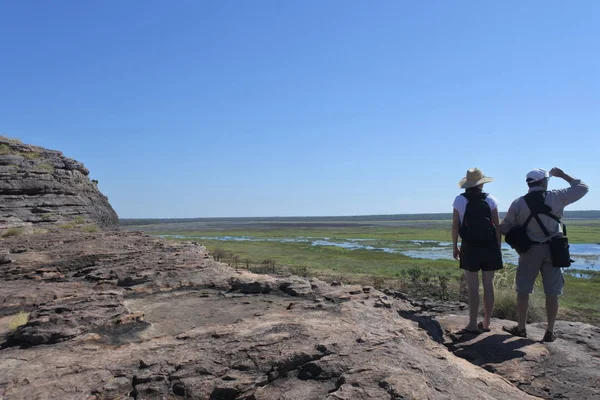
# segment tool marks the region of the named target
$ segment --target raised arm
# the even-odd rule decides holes
[[[550,174],[553,176],[564,179],[567,183],[571,184],[569,188],[562,189],[554,191],[553,192],[557,193],[558,197],[563,205],[566,206],[573,203],[577,201],[587,194],[589,190],[588,186],[579,179],[575,179],[567,174],[559,168],[555,168],[551,169]]]

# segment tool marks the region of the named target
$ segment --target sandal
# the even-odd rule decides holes
[[[479,335],[483,332],[482,331],[478,329],[475,330],[464,328],[456,332],[456,334],[461,335]]]
[[[479,330],[483,331],[481,332],[486,332],[486,333],[491,331],[492,330],[488,327],[489,328],[484,328],[483,326],[483,322],[479,322],[477,326]]]
[[[557,338],[556,334],[554,332],[546,331],[544,336],[542,340],[542,342],[552,342],[556,340]]]
[[[521,330],[516,326],[510,327],[504,326],[503,325],[502,330],[514,336],[526,338],[527,336],[526,329]]]

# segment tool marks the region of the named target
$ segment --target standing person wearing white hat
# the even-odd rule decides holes
[[[493,181],[492,177],[486,177],[479,168],[468,169],[465,177],[459,183],[459,187],[466,191],[455,198],[453,206],[453,225],[452,229],[453,249],[453,255],[460,263],[460,268],[464,270],[468,288],[469,312],[469,324],[463,329],[463,333],[475,333],[488,332],[494,305],[494,295],[493,280],[495,271],[502,269],[501,238],[497,200],[491,195],[483,192],[483,184]],[[479,309],[479,270],[482,270],[482,280],[484,291],[484,318],[482,322],[476,322]],[[461,236],[461,247],[458,246],[458,236]]]
[[[526,337],[526,327],[529,298],[529,294],[533,292],[535,281],[540,271],[546,299],[547,326],[543,341],[550,342],[555,340],[554,326],[559,307],[558,296],[563,293],[564,279],[561,268],[553,266],[550,244],[553,238],[564,236],[559,221],[566,206],[579,200],[589,191],[588,186],[578,179],[573,178],[565,173],[559,168],[552,168],[549,173],[542,169],[535,169],[526,174],[526,182],[529,188],[528,194],[517,199],[512,203],[501,225],[502,232],[505,236],[515,227],[524,227],[530,246],[528,250],[520,254],[515,281],[517,294],[517,303],[518,325],[511,327],[502,327],[505,331],[515,336]],[[548,191],[548,182],[551,175],[563,179],[571,186],[564,189]],[[530,203],[537,210],[545,208],[545,213],[535,213],[536,221],[526,222],[531,219],[532,212],[529,207]]]

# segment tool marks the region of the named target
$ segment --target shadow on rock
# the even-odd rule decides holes
[[[466,335],[461,336],[446,345],[455,355],[479,366],[486,364],[498,364],[513,359],[519,359],[525,357],[527,353],[518,349],[537,343],[535,341],[525,338],[515,338],[509,335],[493,334],[482,338],[478,336]]]
[[[404,310],[399,310],[398,312],[401,317],[408,319],[417,323],[419,328],[425,330],[430,337],[432,339],[438,343],[444,343],[444,334],[442,329],[438,321],[431,316],[422,314],[417,314],[413,312]]]

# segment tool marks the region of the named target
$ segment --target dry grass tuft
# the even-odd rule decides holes
[[[28,323],[29,317],[29,313],[22,311],[17,314],[13,316],[9,324],[9,329],[12,331],[16,330],[19,327],[24,325]]]

